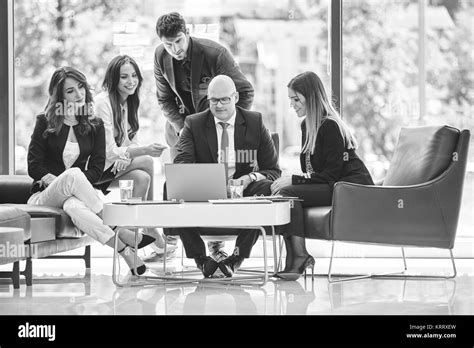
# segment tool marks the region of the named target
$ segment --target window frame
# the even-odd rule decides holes
[[[0,2],[0,93],[0,120],[0,174],[14,174],[14,168],[15,144],[14,141],[15,137],[14,116],[14,80],[13,57],[13,0],[8,0]]]

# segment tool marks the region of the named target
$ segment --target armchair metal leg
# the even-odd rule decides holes
[[[404,269],[406,272],[407,268],[406,258],[405,255],[404,248],[403,247],[401,248],[402,254],[404,265]]]
[[[14,290],[15,289],[19,289],[20,285],[20,263],[21,262],[17,261],[13,263],[13,268],[11,276],[13,283]]]
[[[85,264],[86,269],[90,269],[91,267],[91,246],[89,245],[88,244],[85,248],[84,258]]]
[[[29,262],[27,258],[25,270],[23,271],[20,270],[20,261],[17,261],[13,262],[13,264],[12,271],[4,271],[0,272],[0,278],[8,278],[12,280],[14,290],[15,289],[19,289],[21,281],[20,276],[24,275],[26,279],[26,283],[29,287],[31,284],[31,259]]]
[[[453,254],[452,249],[449,249],[451,262],[452,263],[453,273],[448,276],[426,275],[410,275],[405,273],[407,270],[407,264],[404,249],[402,246],[402,257],[404,265],[404,270],[399,272],[395,272],[376,274],[349,275],[345,274],[332,274],[332,265],[334,256],[335,242],[336,241],[332,241],[332,245],[331,252],[329,268],[328,273],[328,279],[329,283],[341,282],[346,281],[363,279],[372,278],[382,278],[395,279],[399,278],[410,279],[450,279],[456,277],[457,273],[455,262]],[[338,277],[345,277],[340,279],[334,279],[333,276]]]
[[[27,286],[32,286],[32,275],[33,277],[32,270],[32,258],[30,257],[28,257],[26,261],[26,263],[24,271],[20,272],[21,274],[25,276],[25,281]]]

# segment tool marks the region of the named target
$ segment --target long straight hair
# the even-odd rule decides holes
[[[327,119],[331,119],[337,123],[346,148],[349,149],[357,149],[357,143],[354,137],[348,127],[343,121],[333,104],[328,97],[327,93],[321,80],[314,72],[306,71],[296,76],[288,83],[287,87],[301,94],[305,97],[306,115],[305,123],[306,127],[305,141],[302,148],[303,153],[309,152],[313,153],[318,133],[323,122]]]
[[[47,121],[47,127],[43,134],[44,138],[53,133],[58,135],[64,123],[64,118],[68,108],[64,95],[64,85],[66,78],[71,78],[79,82],[81,86],[85,88],[85,103],[82,107],[78,109],[75,116],[79,124],[78,130],[79,134],[84,135],[88,134],[98,123],[92,112],[92,103],[93,99],[90,87],[84,74],[78,70],[72,67],[67,66],[56,69],[51,78],[48,91],[49,95],[48,101],[45,110],[45,114]]]
[[[130,126],[130,130],[128,133],[129,139],[133,139],[139,129],[138,114],[138,109],[140,104],[139,93],[143,80],[140,70],[134,59],[126,55],[120,55],[113,58],[108,65],[102,86],[108,93],[113,113],[114,127],[118,132],[115,140],[117,145],[121,146],[124,140],[125,136],[124,134],[126,130],[122,128],[122,116],[120,102],[120,95],[118,89],[118,84],[120,80],[120,69],[124,64],[128,63],[132,65],[138,77],[138,84],[134,94],[127,97],[128,115],[128,122]]]

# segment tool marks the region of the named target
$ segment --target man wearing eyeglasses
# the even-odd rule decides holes
[[[209,83],[214,76],[223,74],[231,77],[234,82],[239,93],[238,105],[243,108],[249,110],[253,102],[254,92],[252,84],[248,81],[227,49],[214,41],[190,36],[184,18],[178,13],[172,12],[159,17],[156,26],[156,32],[162,43],[155,51],[154,70],[158,102],[164,115],[167,120],[165,128],[165,138],[170,149],[170,156],[172,161],[177,154],[176,143],[183,128],[185,119],[189,115],[206,110],[209,106],[207,92]],[[218,260],[228,255],[223,250],[224,242],[209,242],[209,249],[212,255]],[[160,259],[153,255],[144,261],[155,261]],[[171,236],[167,236],[167,241],[177,243]]]
[[[213,163],[222,162],[226,164],[228,178],[244,180],[244,196],[262,195],[271,195],[270,187],[273,181],[282,175],[278,163],[278,157],[271,137],[267,129],[264,125],[260,113],[246,110],[236,105],[239,100],[239,94],[232,79],[224,75],[218,75],[210,82],[208,90],[209,109],[187,117],[179,140],[177,145],[178,153],[173,163]],[[188,258],[193,258],[205,277],[211,277],[218,270],[226,277],[230,277],[237,271],[244,259],[249,257],[251,249],[258,237],[258,230],[246,230],[238,234],[233,254],[222,261],[218,262],[210,257],[206,256],[205,245],[199,234],[199,229],[189,228],[181,228],[179,233]]]

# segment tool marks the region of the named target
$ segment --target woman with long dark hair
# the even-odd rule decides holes
[[[117,187],[119,180],[134,180],[133,197],[140,197],[144,200],[153,200],[154,161],[152,157],[160,157],[166,146],[156,143],[143,146],[138,143],[140,94],[143,78],[139,68],[135,60],[127,55],[120,55],[113,58],[108,64],[102,86],[104,91],[95,97],[95,110],[98,117],[102,119],[104,123],[106,143],[106,160],[104,172],[99,182],[100,186],[104,189],[110,186]],[[155,239],[155,250],[162,253],[165,241],[159,230],[155,228],[147,228],[145,232]],[[177,247],[170,246],[170,250]]]
[[[331,205],[334,184],[338,181],[343,181],[361,184],[374,185],[369,172],[360,158],[356,155],[357,142],[328,97],[321,79],[313,72],[308,71],[298,75],[291,80],[288,85],[288,95],[291,107],[295,110],[298,117],[304,118],[301,124],[302,134],[302,148],[300,156],[300,163],[303,174],[281,177],[272,184],[272,194],[279,193],[284,196],[303,198],[303,202],[295,201],[294,207],[291,211],[291,222],[283,227],[282,232],[284,237],[287,256],[284,270],[275,276],[287,280],[296,280],[308,268],[314,269],[315,260],[308,252],[306,248],[303,215],[303,207],[324,206]]]
[[[111,227],[103,224],[102,217],[103,203],[92,185],[102,176],[105,160],[105,135],[103,122],[92,114],[92,97],[89,85],[84,74],[72,67],[61,67],[53,73],[49,86],[49,98],[44,112],[38,115],[28,151],[28,173],[34,180],[32,195],[28,200],[28,204],[53,206],[64,210],[70,217],[77,228],[103,244],[114,247],[115,234]],[[122,228],[118,244],[119,253],[125,260],[134,275],[133,262],[136,251],[130,247],[135,243],[135,232]],[[138,258],[137,273],[142,275],[146,270],[145,265]],[[142,235],[139,239],[139,247],[146,246],[149,240]]]

